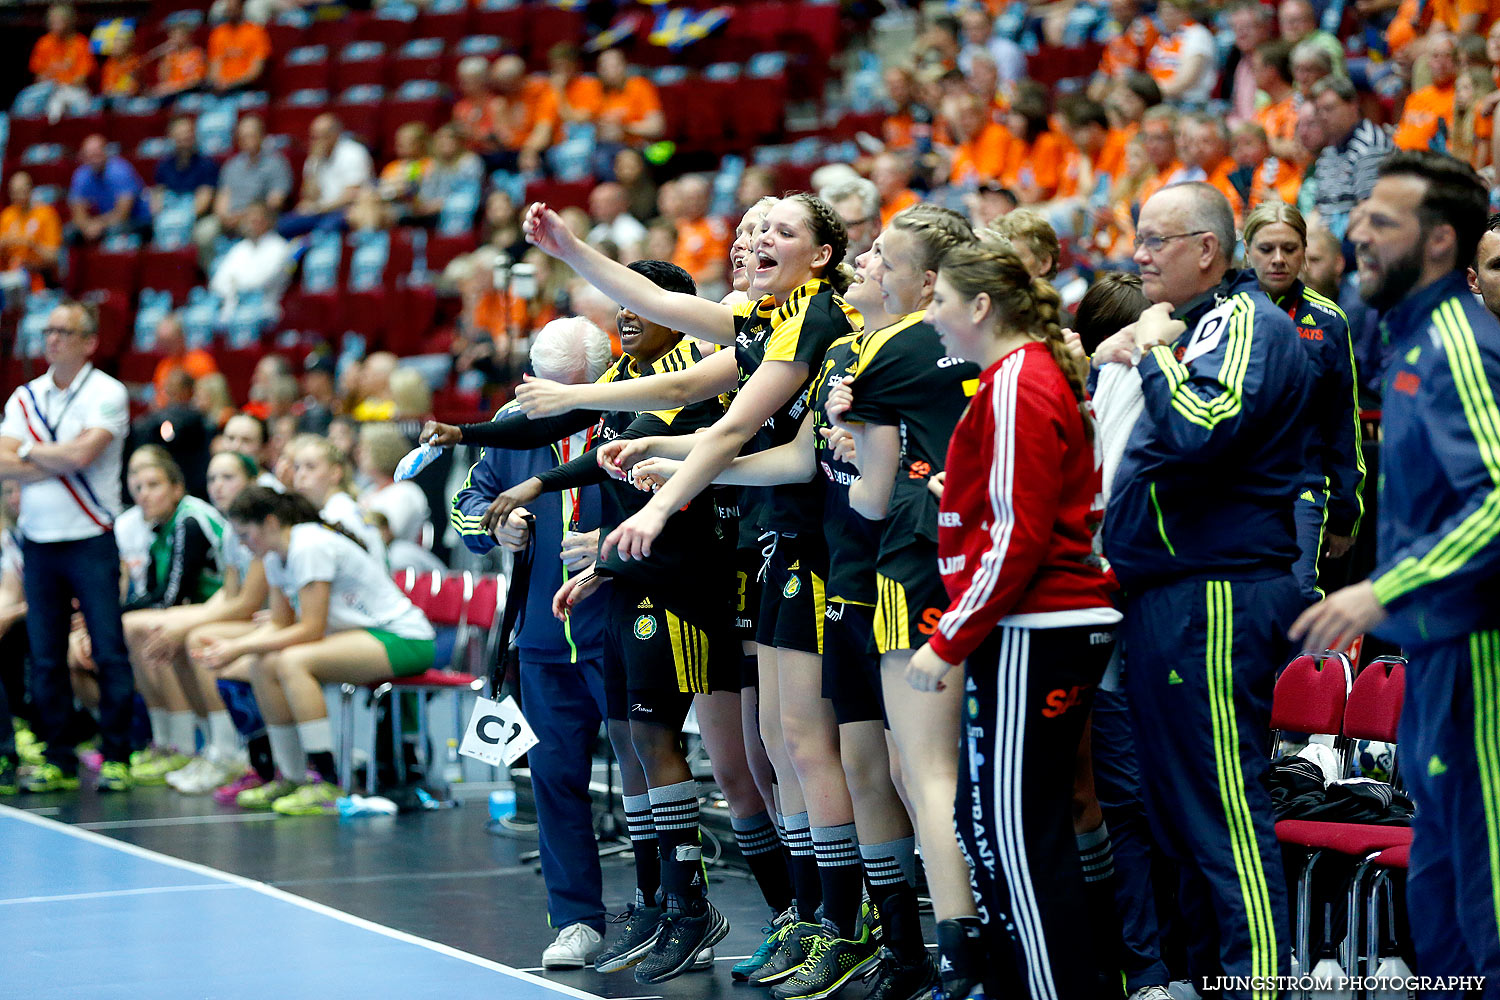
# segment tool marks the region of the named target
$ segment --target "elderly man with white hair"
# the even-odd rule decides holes
[[[483,555],[499,544],[518,552],[532,542],[534,555],[517,642],[523,695],[529,721],[541,742],[530,756],[540,832],[542,869],[548,896],[548,918],[558,937],[543,953],[544,968],[578,968],[592,963],[602,940],[606,916],[589,793],[592,748],[604,713],[602,598],[588,598],[590,608],[562,623],[551,614],[553,595],[594,560],[601,508],[598,486],[542,495],[528,509],[519,508],[491,534],[480,525],[485,511],[500,493],[583,453],[591,445],[591,431],[585,430],[530,450],[484,449],[452,504],[451,522],[470,550]],[[605,333],[586,318],[570,317],[548,323],[531,339],[530,360],[536,376],[567,383],[593,383],[612,363],[611,345]],[[495,414],[500,421],[516,407],[512,401]],[[426,442],[434,425],[427,426],[420,437]]]
[[[819,189],[819,197],[832,206],[844,222],[848,235],[848,244],[845,261],[852,267],[857,258],[870,249],[881,228],[881,194],[871,180],[854,175]]]

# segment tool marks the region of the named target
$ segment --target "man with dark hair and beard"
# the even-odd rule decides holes
[[[1471,292],[1480,296],[1486,308],[1500,318],[1500,212],[1489,216],[1485,231],[1480,237],[1474,261],[1467,270],[1468,285]]]
[[[1383,314],[1391,350],[1384,401],[1377,567],[1369,580],[1340,590],[1302,614],[1290,632],[1307,649],[1342,648],[1367,629],[1402,647],[1411,659],[1399,734],[1407,786],[1415,802],[1407,897],[1419,975],[1500,975],[1500,670],[1500,405],[1500,323],[1470,292],[1466,274],[1486,227],[1488,193],[1475,172],[1461,161],[1425,150],[1389,156],[1349,236],[1356,247],[1361,295]]]

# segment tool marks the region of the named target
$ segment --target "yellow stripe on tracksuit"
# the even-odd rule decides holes
[[[1474,737],[1480,787],[1483,801],[1492,897],[1496,930],[1500,932],[1500,671],[1500,631],[1490,630],[1470,634],[1475,721]]]
[[[1178,391],[1189,378],[1190,370],[1177,360],[1172,348],[1162,344],[1151,351],[1166,377],[1172,394],[1172,405],[1185,420],[1211,430],[1220,422],[1236,415],[1242,407],[1244,380],[1251,354],[1254,306],[1248,296],[1237,297],[1236,307],[1226,324],[1225,338],[1229,341],[1217,377],[1224,390],[1211,400],[1203,400],[1190,391]]]
[[[1354,422],[1355,462],[1358,475],[1354,496],[1358,511],[1351,534],[1356,534],[1364,516],[1363,492],[1367,471],[1363,457],[1362,440],[1362,431],[1360,423],[1359,386],[1358,368],[1353,351],[1353,338],[1352,330],[1347,338],[1351,374],[1351,393],[1352,397],[1351,418]],[[1304,286],[1304,294],[1306,298],[1334,311],[1344,320],[1346,330],[1350,330],[1347,316],[1338,304],[1309,287]],[[1322,535],[1320,533],[1319,546],[1320,552]]]
[[[669,610],[664,610],[677,678],[679,691],[685,693],[708,693],[707,663],[708,649],[708,637],[703,631],[684,621]]]
[[[1207,618],[1206,667],[1209,704],[1218,781],[1233,858],[1242,893],[1250,940],[1252,977],[1274,977],[1277,973],[1276,929],[1257,838],[1245,791],[1244,773],[1239,752],[1240,739],[1236,721],[1232,658],[1234,626],[1232,589],[1229,581],[1209,581],[1206,586]],[[1253,1000],[1273,1000],[1274,990],[1257,990],[1252,993]]]
[[[1415,589],[1441,579],[1460,569],[1471,557],[1492,543],[1500,532],[1500,412],[1485,374],[1472,328],[1455,300],[1448,300],[1433,313],[1433,328],[1439,332],[1470,431],[1493,486],[1481,505],[1422,557],[1407,557],[1373,583],[1375,597],[1384,605]]]
[[[905,588],[898,580],[877,573],[877,590],[878,596],[874,621],[874,628],[878,651],[882,654],[896,650],[905,650],[913,648],[910,641],[908,607]]]

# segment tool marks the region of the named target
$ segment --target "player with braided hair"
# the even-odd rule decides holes
[[[950,598],[927,644],[910,654],[905,679],[919,692],[960,686],[951,668],[964,663],[962,718],[968,767],[957,769],[959,836],[972,867],[981,925],[943,922],[938,931],[945,958],[958,966],[948,978],[949,996],[963,996],[982,979],[990,994],[1095,998],[1099,987],[1092,954],[1074,947],[1077,930],[1090,922],[1082,869],[1072,833],[1073,761],[1088,718],[1091,696],[1111,654],[1119,613],[1111,606],[1109,581],[1091,547],[1100,482],[1083,394],[1083,372],[1061,339],[1058,295],[1045,280],[1033,278],[1007,244],[984,234],[947,252],[935,280],[928,314],[948,351],[983,368],[975,394],[952,436],[938,521],[938,565]]]

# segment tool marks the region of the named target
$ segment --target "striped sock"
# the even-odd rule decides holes
[[[908,837],[873,845],[860,844],[860,849],[872,897],[877,901],[885,933],[883,941],[896,955],[909,962],[926,957],[926,952],[921,927],[916,882],[915,837]]]
[[[637,875],[637,904],[647,906],[657,906],[656,895],[661,883],[661,865],[658,841],[653,819],[649,793],[636,795],[623,795],[628,835],[632,845]]]
[[[1096,830],[1076,835],[1077,846],[1086,883],[1104,882],[1113,878],[1114,868],[1112,845],[1107,825],[1102,823]]]
[[[1101,983],[1108,970],[1118,970],[1125,950],[1118,898],[1112,843],[1107,825],[1102,822],[1096,830],[1075,836],[1085,884],[1085,896],[1090,916],[1088,931],[1094,939],[1092,951],[1100,959]]]
[[[699,834],[699,809],[697,781],[690,780],[649,789],[653,821],[659,842],[662,878],[666,907],[670,910],[686,908],[689,912],[698,912],[700,907],[693,905],[705,897],[706,885],[702,867]]]
[[[731,817],[737,845],[758,884],[766,901],[774,913],[780,914],[791,905],[793,897],[789,868],[776,829],[767,813],[763,811],[748,817]]]
[[[856,939],[859,911],[863,896],[863,871],[855,827],[853,823],[829,827],[812,828],[811,832],[824,900],[824,917],[837,927],[839,937],[849,940]]]
[[[808,813],[804,811],[783,818],[795,892],[800,920],[813,923],[817,918],[816,914],[823,901],[822,888],[810,828]]]

